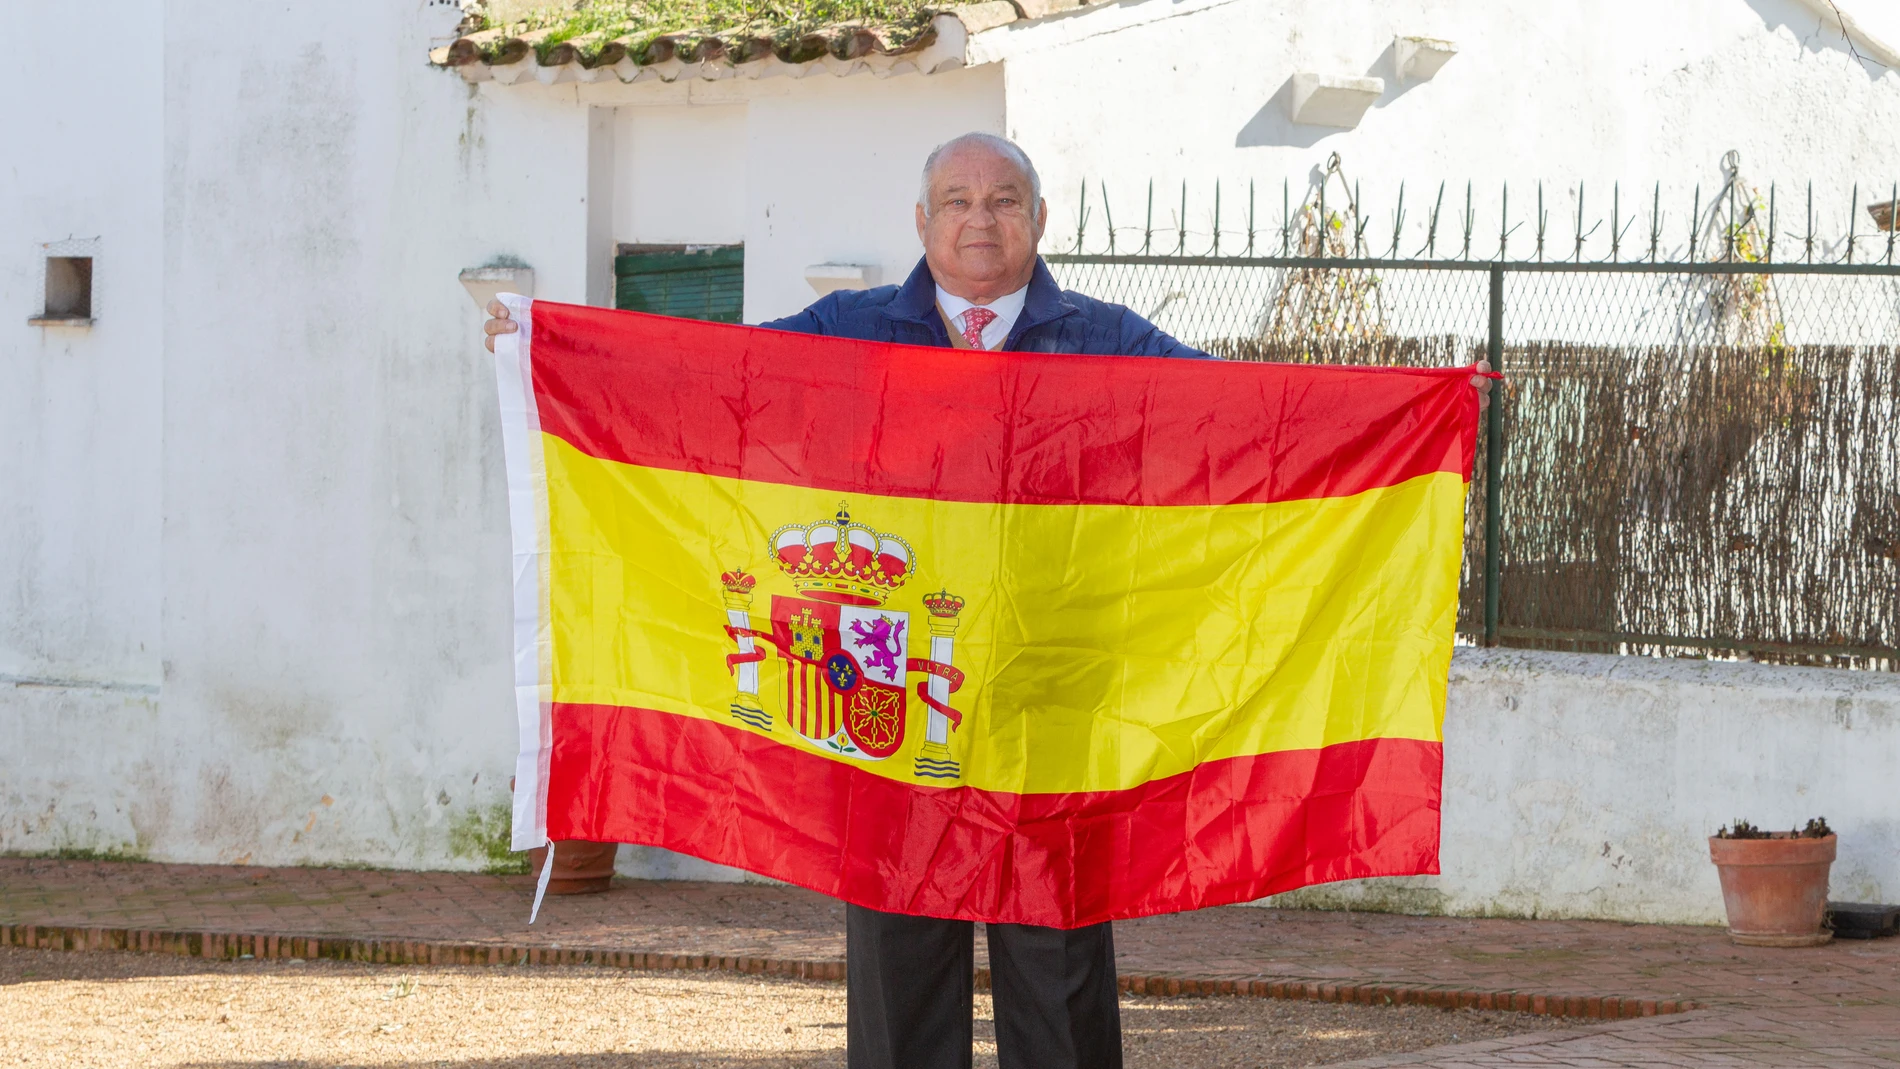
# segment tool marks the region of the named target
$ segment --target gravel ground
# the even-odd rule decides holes
[[[297,1067],[439,1066],[460,1069],[594,1069],[636,1065],[644,1069],[811,1069],[843,1066],[844,985],[687,972],[641,973],[585,967],[430,967],[202,960],[116,952],[64,952],[0,948],[0,1063],[10,1066],[159,1067],[258,1065]],[[1403,1007],[1376,1008],[1258,999],[1124,997],[1122,1013],[1128,1069],[1196,1069],[1309,1066],[1544,1029],[1574,1027],[1574,1023],[1527,1015]],[[978,994],[977,1066],[995,1067],[988,995]]]

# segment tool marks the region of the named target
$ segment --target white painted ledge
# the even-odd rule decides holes
[[[1394,54],[1396,73],[1401,84],[1429,80],[1457,53],[1457,46],[1448,40],[1418,36],[1399,36],[1394,41]]]
[[[1295,123],[1341,128],[1352,128],[1358,125],[1369,108],[1384,93],[1384,80],[1379,78],[1305,72],[1293,74],[1289,107],[1291,117]]]
[[[483,309],[502,292],[518,293],[526,297],[532,297],[534,292],[534,273],[531,268],[519,267],[491,267],[464,268],[460,273],[459,281],[479,309]]]
[[[860,290],[876,287],[880,273],[878,265],[835,263],[826,263],[808,266],[804,271],[804,278],[819,297],[837,290]]]

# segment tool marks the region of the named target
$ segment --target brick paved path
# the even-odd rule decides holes
[[[1848,942],[1797,951],[1736,947],[1718,929],[1583,922],[1484,920],[1235,908],[1117,923],[1118,958],[1125,984],[1152,993],[1233,993],[1362,1002],[1419,1001],[1628,1020],[1358,1063],[1358,1067],[1645,1066],[1900,1066],[1900,940]],[[529,879],[468,874],[190,866],[0,858],[0,944],[126,946],[215,955],[338,956],[393,961],[594,961],[621,966],[723,968],[834,978],[842,976],[842,908],[798,889],[760,885],[619,881],[608,895],[550,899],[535,927],[526,926]]]

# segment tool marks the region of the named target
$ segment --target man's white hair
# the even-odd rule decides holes
[[[1018,145],[1006,138],[982,132],[970,132],[952,139],[936,147],[927,157],[923,165],[918,203],[927,218],[932,212],[931,195],[931,180],[939,159],[948,152],[967,145],[978,145],[991,149],[1016,165],[1026,178],[1030,187],[1029,202],[1033,213],[1042,201],[1040,177],[1032,161]]]

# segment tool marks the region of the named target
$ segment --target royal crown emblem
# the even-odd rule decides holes
[[[909,544],[897,536],[881,533],[852,521],[847,507],[842,502],[834,519],[805,525],[788,525],[780,528],[768,539],[775,562],[797,591],[816,600],[848,605],[879,605],[903,585],[910,572],[914,555]]]
[[[782,724],[798,737],[830,754],[866,761],[888,760],[903,749],[912,694],[905,688],[908,674],[922,674],[914,695],[927,710],[924,742],[914,752],[913,774],[929,779],[957,779],[961,768],[949,751],[949,734],[962,717],[949,703],[964,677],[951,663],[962,599],[943,590],[920,599],[928,617],[927,656],[911,656],[911,613],[886,606],[916,570],[916,555],[907,540],[855,521],[842,502],[833,519],[780,527],[769,537],[766,549],[794,593],[770,596],[770,630],[752,627],[751,610],[758,579],[739,568],[720,574],[729,633],[739,648],[726,659],[739,687],[730,707],[734,719],[759,731],[772,732],[781,716],[767,711],[766,698],[783,709]],[[766,645],[776,650],[781,671],[760,675],[769,660]]]
[[[923,603],[933,617],[944,618],[954,618],[958,616],[964,605],[963,599],[944,591],[924,596]]]

